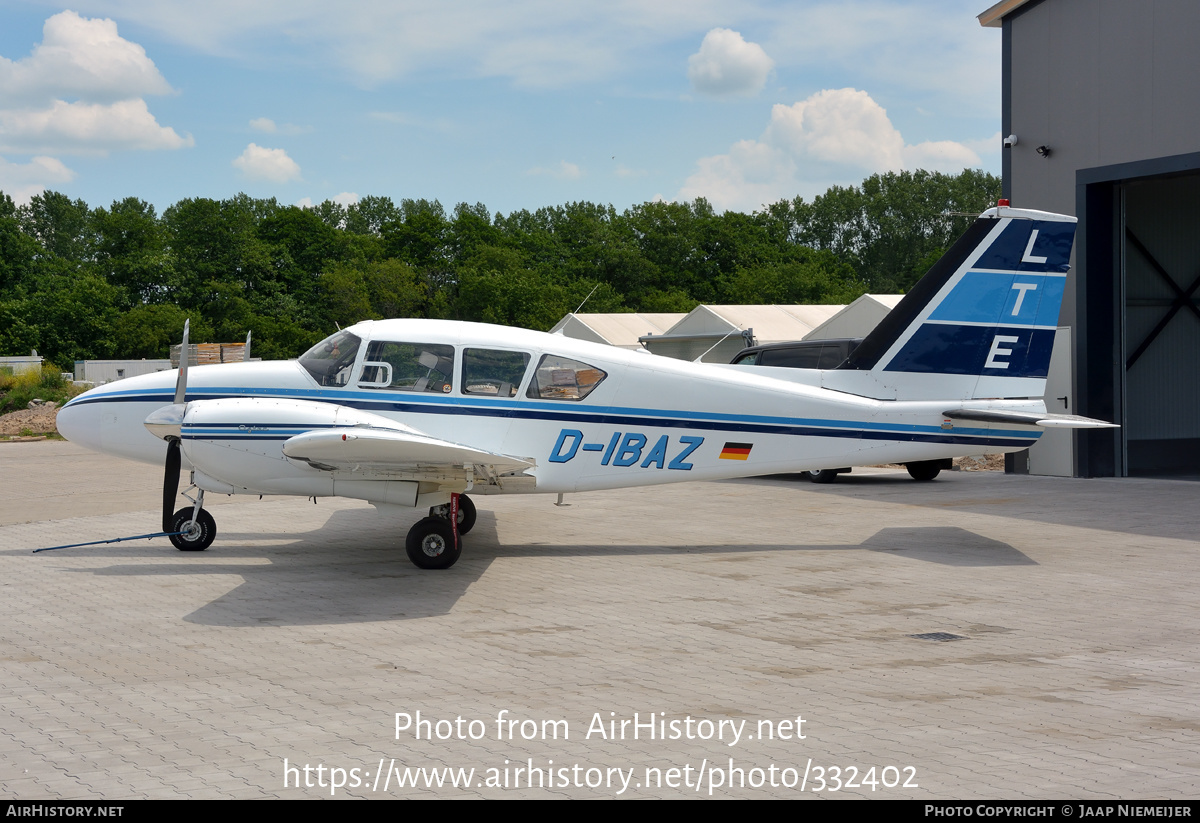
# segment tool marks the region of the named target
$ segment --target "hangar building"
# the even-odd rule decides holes
[[[1121,429],[1069,433],[1058,448],[1050,439],[1034,448],[1025,467],[1015,460],[1010,469],[1093,477],[1200,472],[1200,173],[1200,4],[1189,0],[1003,0],[978,16],[982,26],[1002,28],[1002,131],[1016,140],[1003,154],[1003,193],[1016,206],[1073,214],[1079,219],[1074,259],[1060,322],[1069,330],[1062,356],[1071,364],[1063,389],[1047,391],[1048,407],[1118,422]],[[1036,449],[1059,450],[1039,462]]]

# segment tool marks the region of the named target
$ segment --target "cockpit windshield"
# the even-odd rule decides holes
[[[333,387],[346,385],[361,342],[361,338],[343,330],[319,343],[300,357],[299,362],[320,385]]]

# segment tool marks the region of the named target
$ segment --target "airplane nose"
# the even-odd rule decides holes
[[[94,450],[100,450],[100,416],[96,404],[86,404],[73,401],[58,411],[56,418],[56,427],[59,433],[69,441]]]

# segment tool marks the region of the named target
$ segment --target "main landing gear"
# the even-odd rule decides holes
[[[470,531],[476,520],[476,507],[465,494],[457,494],[450,504],[432,507],[429,516],[419,521],[410,528],[406,538],[406,552],[410,560],[418,567],[424,569],[445,569],[455,565],[461,554],[461,536]],[[456,512],[455,522],[451,522],[451,510]]]
[[[464,535],[470,532],[476,521],[477,514],[475,504],[466,494],[458,494],[458,508],[457,525],[459,534]],[[448,520],[451,504],[446,504],[439,506],[431,507],[428,516]]]

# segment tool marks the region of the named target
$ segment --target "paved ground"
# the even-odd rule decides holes
[[[416,516],[389,518],[354,502],[223,499],[213,506],[220,536],[205,554],[178,553],[162,540],[30,555],[33,547],[141,533],[158,527],[159,471],[93,455],[66,442],[0,444],[0,794],[20,798],[297,797],[326,795],[355,796],[615,796],[667,796],[718,796],[751,797],[804,795],[963,798],[1193,798],[1200,794],[1200,541],[1196,532],[1198,484],[1175,481],[1087,481],[957,472],[919,485],[900,472],[866,469],[825,488],[781,478],[575,495],[558,509],[549,497],[479,498],[480,518],[459,564],[447,572],[418,572],[403,556],[402,536]],[[476,769],[468,787],[398,787],[396,769]],[[395,733],[397,712],[446,723]],[[667,723],[632,740],[634,714]],[[529,761],[552,787],[527,789]],[[912,637],[934,631],[963,637],[946,643]]]

